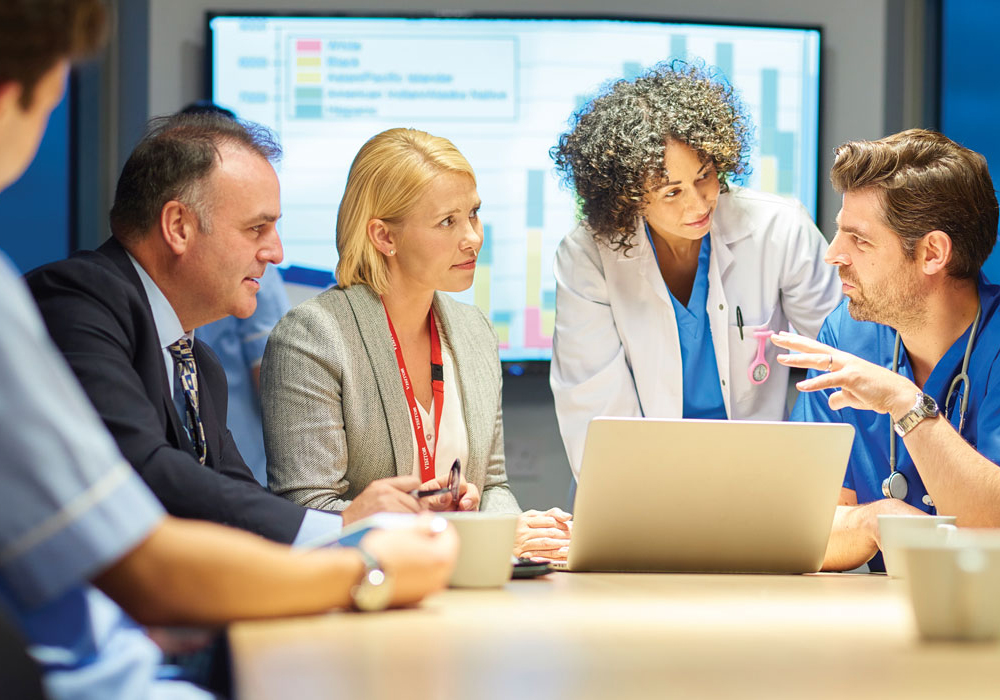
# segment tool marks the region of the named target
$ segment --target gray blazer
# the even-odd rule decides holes
[[[341,511],[373,480],[412,473],[413,455],[411,423],[381,299],[367,285],[359,284],[346,289],[333,288],[295,307],[277,325],[270,335],[261,368],[262,408],[269,488],[298,504],[319,509]],[[521,512],[508,484],[505,470],[501,402],[501,375],[496,336],[483,314],[475,307],[462,304],[443,294],[435,293],[433,308],[442,328],[442,340],[451,350],[460,387],[469,443],[469,459],[462,472],[482,493],[481,510]]]

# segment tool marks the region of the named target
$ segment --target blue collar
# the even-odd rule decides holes
[[[185,332],[177,315],[167,298],[149,275],[134,257],[126,251],[128,257],[138,274],[149,303],[161,348],[165,349],[183,337],[193,341],[195,331]]]

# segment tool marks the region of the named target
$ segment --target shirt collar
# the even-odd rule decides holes
[[[193,341],[195,331],[185,332],[172,306],[164,294],[136,259],[126,250],[128,257],[138,274],[150,306],[161,347],[165,349],[183,337]]]

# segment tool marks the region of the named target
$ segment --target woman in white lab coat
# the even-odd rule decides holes
[[[633,81],[617,81],[578,112],[552,152],[558,170],[578,194],[584,221],[561,242],[556,255],[556,320],[550,377],[560,429],[574,474],[578,477],[588,421],[597,416],[782,420],[786,416],[788,369],[774,361],[779,350],[760,337],[790,327],[813,338],[842,296],[835,268],[822,262],[827,243],[799,202],[728,184],[732,178],[746,173],[752,127],[734,88],[703,66],[675,62],[658,66]],[[767,368],[756,358],[761,347]]]

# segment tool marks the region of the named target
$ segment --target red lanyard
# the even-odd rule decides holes
[[[420,457],[420,473],[422,483],[436,478],[435,467],[436,448],[441,439],[439,431],[444,399],[444,383],[442,357],[439,337],[432,308],[430,312],[431,358],[431,377],[434,411],[435,448],[433,453],[428,449],[419,408],[406,368],[402,352],[391,320],[383,302],[403,387],[408,404]]]

